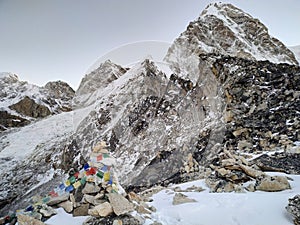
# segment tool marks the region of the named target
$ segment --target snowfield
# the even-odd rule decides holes
[[[168,191],[164,190],[154,195],[152,205],[157,209],[156,213],[152,214],[152,218],[160,222],[164,225],[218,225],[222,224],[231,225],[256,225],[269,224],[276,225],[293,224],[293,219],[291,215],[289,215],[285,208],[288,203],[288,199],[294,196],[300,192],[300,175],[287,175],[294,180],[290,182],[293,189],[280,192],[261,192],[261,191],[241,193],[209,193],[208,189],[202,192],[184,192],[188,197],[196,200],[198,202],[192,203],[188,203],[180,205],[172,205],[172,201],[175,194],[173,191]],[[183,190],[193,185],[202,187],[206,187],[204,180],[200,180],[178,185]],[[269,173],[273,175],[276,173]]]
[[[280,192],[260,192],[262,191],[239,193],[210,193],[203,180],[199,180],[185,183],[167,188],[152,196],[153,201],[147,204],[154,206],[158,211],[151,214],[151,219],[147,219],[144,224],[149,225],[156,221],[166,225],[218,225],[222,224],[229,225],[264,225],[268,224],[277,225],[293,225],[293,218],[285,209],[288,203],[288,199],[294,196],[300,192],[300,175],[286,175],[294,181],[290,181],[292,189]],[[61,208],[57,210],[58,214],[45,222],[49,225],[59,225],[64,224],[81,225],[87,217],[72,217],[72,215],[65,213]],[[182,205],[172,205],[173,198],[175,194],[174,187],[179,187],[183,190],[194,185],[206,189],[202,192],[181,192],[190,198],[195,199],[197,202],[181,204]],[[285,175],[281,173],[267,173],[270,175]]]

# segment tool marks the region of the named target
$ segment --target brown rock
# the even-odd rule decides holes
[[[187,203],[196,202],[196,200],[189,198],[185,195],[181,193],[176,193],[174,197],[173,196],[173,201],[172,203],[173,205],[177,205]]]
[[[117,193],[111,193],[108,195],[109,201],[113,209],[114,213],[118,216],[129,212],[134,210],[134,208],[133,204],[129,202],[126,198],[121,195]]]
[[[74,209],[73,214],[74,217],[79,216],[86,216],[88,215],[89,205],[90,204],[82,204],[82,205]]]
[[[97,185],[90,183],[86,183],[86,184],[83,190],[82,191],[83,194],[94,194],[100,192],[100,187],[97,186]]]
[[[136,208],[136,211],[141,214],[151,214],[151,211],[143,206],[142,205],[138,205]]]
[[[41,209],[38,211],[44,216],[42,217],[49,218],[52,216],[57,214],[57,213],[52,207],[45,205],[43,205]]]
[[[66,201],[61,203],[57,206],[64,208],[63,209],[68,213],[71,213],[73,210],[73,203],[70,201]]]
[[[123,225],[123,224],[122,220],[114,220],[112,225]]]
[[[244,165],[240,165],[240,167],[247,175],[251,177],[256,178],[260,177],[265,176],[265,173],[261,171],[255,169],[251,167]]]
[[[51,198],[49,201],[48,203],[47,201],[47,205],[51,206],[56,205],[60,203],[68,200],[69,199],[69,195],[67,192],[66,194],[56,197]]]
[[[35,219],[32,217],[26,215],[20,214],[19,213],[17,217],[18,225],[46,225],[46,224],[39,220]]]
[[[38,104],[32,99],[27,96],[25,96],[24,99],[23,99],[17,103],[10,106],[8,107],[24,115],[29,116],[34,118],[45,117],[51,114],[50,110],[46,106]]]
[[[140,201],[141,203],[142,199],[139,195],[132,191],[128,193],[128,197],[130,201],[134,201],[139,203]]]
[[[105,202],[101,204],[96,206],[95,207],[93,210],[96,210],[99,216],[104,217],[105,217],[112,214],[113,212],[113,210],[111,204],[109,202]]]
[[[266,191],[271,192],[280,191],[288,189],[291,189],[291,187],[288,181],[287,177],[281,176],[267,176],[259,180],[257,180],[256,185],[256,190]]]
[[[84,202],[92,204],[94,204],[95,196],[86,194],[84,194],[83,198]]]

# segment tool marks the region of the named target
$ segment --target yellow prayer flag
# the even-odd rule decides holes
[[[76,189],[81,186],[81,183],[82,182],[78,181],[73,184],[73,185],[75,189]]]

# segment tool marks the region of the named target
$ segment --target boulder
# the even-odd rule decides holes
[[[111,193],[108,195],[109,201],[112,207],[114,212],[117,216],[122,215],[129,212],[134,210],[134,208],[133,204],[129,202],[126,198],[121,195],[117,193]]]
[[[86,194],[84,194],[83,198],[84,202],[92,204],[94,204],[95,198],[95,196]]]
[[[294,223],[295,225],[299,225],[300,223],[300,195],[297,195],[293,197],[288,200],[289,202],[287,208],[286,206],[286,210],[294,216]]]
[[[98,216],[105,217],[110,215],[114,212],[113,211],[112,207],[109,202],[105,202],[101,204],[96,206],[92,209],[91,209],[88,211],[89,215],[94,216]]]
[[[41,209],[39,211],[42,215],[42,216],[46,218],[50,218],[52,216],[57,214],[57,213],[52,207],[45,205],[43,205]]]
[[[257,177],[266,176],[264,175],[266,174],[261,171],[259,171],[249,166],[244,165],[240,165],[241,169],[249,176],[253,178],[259,178]]]
[[[47,203],[47,205],[51,206],[56,205],[59,203],[66,201],[69,199],[69,194],[67,193],[65,194],[64,194],[60,196],[51,198]]]
[[[123,224],[122,220],[116,219],[118,220],[114,220],[112,224],[113,225],[123,225]]]
[[[66,202],[59,203],[58,206],[63,208],[67,213],[71,213],[73,210],[73,203],[70,201],[64,201]]]
[[[291,187],[288,181],[287,177],[283,176],[266,176],[260,179],[257,179],[255,186],[256,190],[258,190],[270,192],[280,191],[288,189],[291,189]]]
[[[100,187],[97,186],[97,185],[90,183],[86,183],[86,184],[83,190],[82,191],[83,194],[94,194],[100,192]]]
[[[74,209],[73,214],[74,217],[79,216],[86,216],[88,215],[89,205],[90,204],[82,204],[82,205]]]
[[[187,203],[196,202],[196,200],[189,198],[185,195],[181,193],[176,193],[174,197],[173,196],[173,201],[172,203],[173,205],[177,205]]]
[[[18,224],[19,225],[47,225],[41,221],[29,216],[21,214],[18,214],[17,218]]]

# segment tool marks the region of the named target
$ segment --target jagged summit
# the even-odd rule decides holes
[[[220,55],[225,55],[242,58],[256,60],[268,60],[274,63],[285,63],[298,65],[298,62],[295,58],[294,54],[281,42],[277,39],[269,35],[267,27],[258,20],[254,18],[250,15],[230,4],[218,3],[212,3],[207,6],[200,15],[198,19],[190,23],[187,28],[175,41],[169,50],[165,60],[170,61],[174,61],[173,58],[186,58],[192,53],[201,54],[212,53]]]

